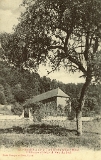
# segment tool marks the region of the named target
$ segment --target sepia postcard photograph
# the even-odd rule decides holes
[[[53,160],[57,159],[60,160],[64,159],[73,160],[100,160],[101,154],[101,0],[0,0],[0,160]]]

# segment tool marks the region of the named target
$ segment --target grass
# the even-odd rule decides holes
[[[38,123],[34,123],[29,121],[21,120],[12,121],[8,120],[9,121],[1,121],[0,130],[0,145],[1,147],[4,146],[8,148],[11,147],[21,147],[19,146],[26,147],[43,147],[45,148],[50,147],[48,148],[59,147],[67,148],[71,147],[81,148],[86,148],[96,150],[100,150],[101,148],[101,120],[99,121],[93,120],[95,121],[89,122],[83,122],[83,135],[79,137],[76,134],[76,123],[71,121],[65,121],[61,122],[57,121],[46,122]]]

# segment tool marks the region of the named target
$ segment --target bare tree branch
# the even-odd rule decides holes
[[[64,45],[64,38],[59,36],[60,35],[56,35],[57,39],[58,37],[62,42]]]
[[[47,72],[49,73],[45,76],[47,76],[51,73],[55,71],[56,71],[57,68],[61,66],[60,65],[61,59],[60,59],[57,64],[58,65],[54,65],[56,66],[50,71]]]
[[[86,42],[85,47],[84,55],[86,62],[88,60],[88,56],[89,44],[89,32],[87,32],[86,38]]]
[[[76,58],[75,60],[71,55],[68,55],[68,59],[73,63],[77,65],[80,70],[81,70],[86,76],[87,72],[79,60],[78,62]]]
[[[62,46],[58,45],[59,46],[55,45],[57,46],[50,46],[48,47],[49,51],[51,49],[62,49],[63,51],[64,48]]]

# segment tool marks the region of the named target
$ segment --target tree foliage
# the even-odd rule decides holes
[[[89,0],[91,1],[83,0],[85,1],[79,0],[73,0],[75,1],[67,0],[39,0],[35,1],[24,1],[23,4],[27,10],[20,16],[20,22],[15,29],[15,33],[8,38],[7,45],[4,46],[8,57],[14,64],[19,65],[23,65],[29,67],[37,67],[37,63],[41,63],[44,59],[45,62],[47,56],[54,70],[57,66],[61,65],[61,62],[64,62],[64,67],[67,67],[74,72],[78,70],[82,71],[85,77],[89,76],[90,80],[94,73],[94,69],[98,67],[97,63],[95,63],[98,58],[97,56],[98,52],[98,48],[101,36],[100,30],[101,24],[101,4],[100,0]],[[6,51],[9,50],[9,52]],[[8,47],[9,44],[9,49]]]

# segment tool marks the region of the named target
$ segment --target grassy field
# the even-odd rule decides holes
[[[47,121],[39,123],[31,122],[27,120],[18,120],[14,121],[10,120],[2,121],[0,121],[0,146],[1,148],[4,146],[8,148],[11,147],[42,147],[47,148],[47,147],[51,148],[55,147],[60,148],[58,147],[67,148],[72,147],[84,149],[85,148],[95,150],[100,150],[101,148],[101,120],[99,121],[95,120],[91,122],[83,122],[83,135],[80,137],[79,138],[76,134],[76,123],[72,121],[60,121],[62,122],[56,121],[51,121],[49,122]]]

